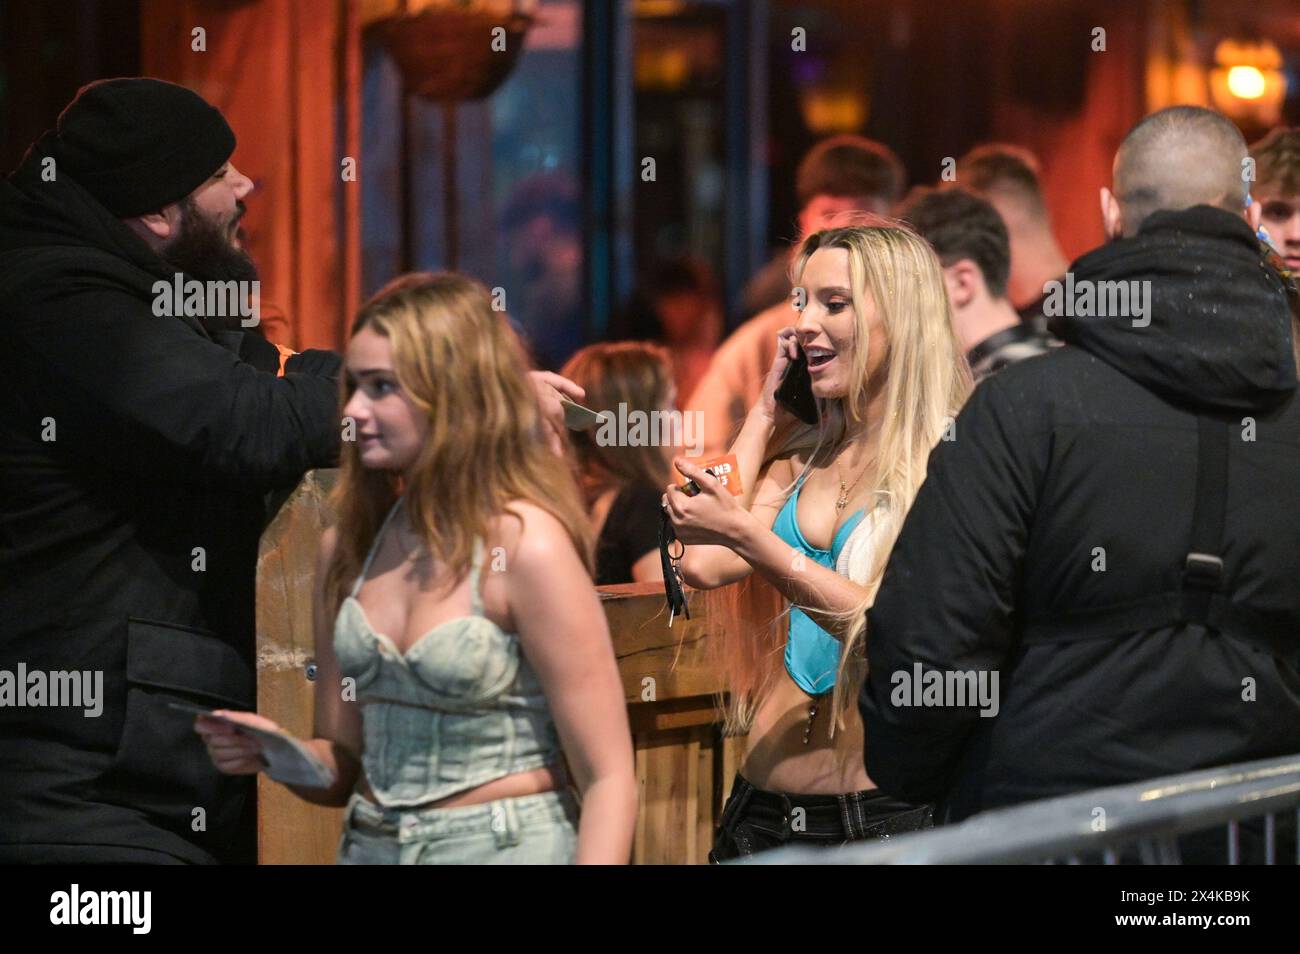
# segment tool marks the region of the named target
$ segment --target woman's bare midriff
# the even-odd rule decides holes
[[[833,739],[828,736],[833,696],[829,694],[817,699],[818,711],[808,743],[803,743],[811,698],[795,684],[783,667],[773,689],[757,710],[748,738],[748,751],[739,771],[749,782],[761,790],[800,794],[842,794],[874,788],[863,766],[863,734],[861,720],[855,705],[850,705],[845,715],[845,727],[836,731]]]
[[[568,785],[567,774],[562,765],[551,765],[528,771],[511,774],[454,795],[417,806],[410,810],[418,810],[461,807],[485,803],[501,799],[539,794],[564,789]],[[360,793],[366,800],[378,804],[367,778],[360,778]]]

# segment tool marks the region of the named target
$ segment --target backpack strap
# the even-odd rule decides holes
[[[1223,555],[1231,426],[1227,420],[1198,415],[1197,475],[1188,549],[1183,564],[1179,589],[1165,589],[1123,604],[1084,608],[1023,621],[1025,641],[1030,644],[1067,642],[1099,638],[1181,623],[1194,623],[1220,631],[1227,630],[1268,651],[1290,657],[1295,651],[1294,633],[1269,615],[1230,603],[1224,593],[1224,566]]]
[[[1227,422],[1201,415],[1198,419],[1198,456],[1195,499],[1189,548],[1184,564],[1182,579],[1182,614],[1185,621],[1208,626],[1212,597],[1222,589],[1224,570],[1222,555],[1227,505],[1229,426]]]

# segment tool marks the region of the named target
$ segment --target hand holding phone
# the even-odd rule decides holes
[[[801,421],[812,426],[817,426],[820,422],[820,415],[816,400],[811,387],[811,376],[808,370],[807,358],[802,348],[796,345],[799,354],[788,365],[781,382],[774,395],[775,401],[790,412]]]

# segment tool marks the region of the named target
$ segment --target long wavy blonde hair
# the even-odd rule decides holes
[[[818,249],[845,249],[848,253],[854,324],[850,390],[843,398],[822,401],[822,424],[816,428],[801,424],[771,439],[763,466],[799,450],[805,462],[803,471],[830,463],[844,447],[848,421],[867,423],[868,405],[879,384],[869,379],[869,305],[872,301],[884,330],[888,349],[877,374],[885,374],[883,406],[888,411],[881,422],[877,453],[869,474],[881,509],[863,519],[877,519],[879,538],[866,579],[855,580],[867,590],[862,603],[843,617],[851,626],[843,640],[830,720],[831,735],[839,727],[865,673],[865,612],[874,600],[892,546],[925,475],[929,454],[962,406],[972,387],[970,370],[952,326],[942,267],[929,245],[911,229],[892,220],[876,219],[873,224],[826,230],[809,236],[802,245],[791,270],[797,288],[808,260]],[[730,621],[710,643],[715,647],[716,663],[730,676],[724,723],[729,734],[746,732],[780,670],[788,625],[788,604],[771,585],[752,574],[744,582],[706,594],[710,618]]]
[[[402,493],[410,522],[432,553],[460,581],[469,570],[474,538],[486,536],[489,523],[513,501],[525,499],[552,513],[563,525],[590,573],[591,549],[586,515],[571,469],[546,443],[524,349],[504,313],[493,310],[488,290],[465,275],[446,273],[409,273],[390,282],[359,310],[351,334],[368,329],[390,340],[395,375],[405,394],[426,418],[429,430],[406,483],[394,473],[363,468],[356,442],[343,442],[340,478],[331,496],[339,538],[325,581],[327,604],[335,613],[358,574],[385,515]],[[342,375],[340,407],[346,406],[355,386]]]

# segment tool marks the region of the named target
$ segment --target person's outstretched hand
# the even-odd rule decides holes
[[[585,390],[574,382],[558,374],[546,371],[531,371],[529,376],[536,390],[548,441],[555,454],[563,456],[566,444],[565,435],[564,410],[559,397],[564,396],[577,403],[585,399]]]
[[[209,755],[219,772],[232,775],[255,774],[266,767],[261,744],[256,738],[240,733],[237,728],[226,723],[200,714],[196,719],[194,728],[203,740]],[[228,710],[215,710],[215,713],[249,726],[270,731],[283,731],[275,722],[256,713]]]

